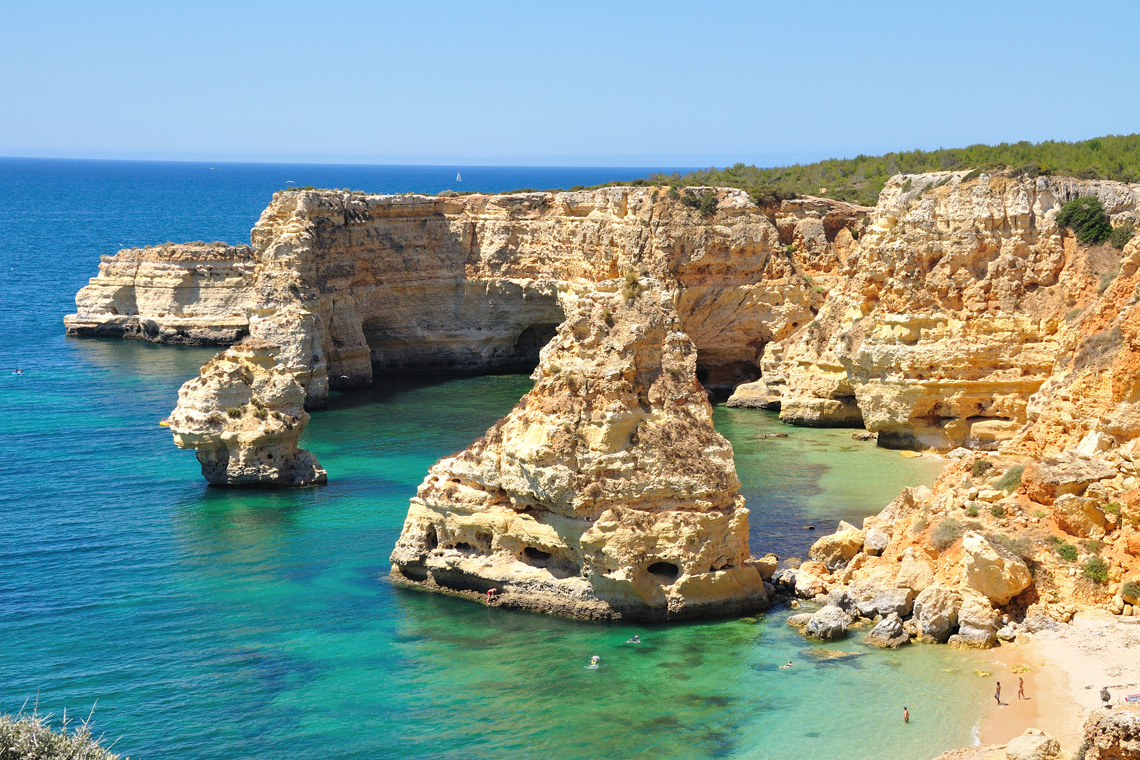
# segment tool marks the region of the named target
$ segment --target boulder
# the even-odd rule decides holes
[[[1115,443],[1114,439],[1110,436],[1102,432],[1096,431],[1090,431],[1073,450],[1075,454],[1086,457],[1092,457],[1111,448]]]
[[[808,637],[825,641],[837,639],[846,635],[847,627],[851,621],[850,617],[840,608],[829,604],[812,615],[805,629],[805,633]]]
[[[1098,539],[1104,537],[1106,524],[1105,516],[1094,499],[1067,494],[1057,498],[1052,507],[1052,514],[1059,527],[1067,533],[1081,537]]]
[[[861,551],[865,538],[865,532],[847,525],[847,528],[830,535],[822,537],[810,548],[809,554],[812,559],[822,563],[830,570],[835,570],[844,566],[857,554]]]
[[[872,556],[879,556],[886,549],[890,542],[892,534],[880,527],[873,527],[866,531],[866,535],[864,540],[863,551]]]
[[[1030,728],[1020,735],[1011,740],[1006,747],[1005,753],[1008,760],[1053,760],[1060,757],[1060,744],[1053,736],[1038,729]]]
[[[997,632],[1000,625],[1000,617],[987,598],[978,593],[966,592],[958,612],[959,631],[946,642],[953,647],[963,649],[989,649],[996,645],[998,637]]]
[[[877,624],[864,639],[864,643],[881,648],[895,649],[902,645],[909,643],[910,637],[904,628],[902,621],[897,614],[892,613]]]
[[[919,593],[914,603],[914,618],[920,638],[924,643],[945,643],[958,627],[958,610],[961,604],[961,598],[958,592],[935,583]]]
[[[779,558],[773,553],[769,553],[757,560],[753,563],[759,571],[762,579],[765,581],[771,581],[776,570],[779,564]]]
[[[795,628],[803,632],[813,616],[813,613],[798,613],[787,618],[786,623],[790,626]]]
[[[1140,760],[1140,704],[1126,704],[1112,709],[1100,709],[1093,712],[1084,725],[1084,742],[1088,749],[1084,756],[1085,760]]]
[[[857,612],[856,601],[847,588],[842,587],[833,588],[828,594],[827,599],[827,604],[841,608],[847,616],[854,616]]]
[[[879,616],[885,617],[894,614],[905,617],[911,613],[913,606],[913,602],[917,594],[913,589],[905,588],[885,588],[874,591],[874,594],[857,602],[856,609],[861,616],[868,618]]]
[[[827,594],[827,578],[829,574],[826,567],[820,562],[809,561],[804,563],[796,570],[794,583],[796,596],[805,599],[812,599],[821,594]]]
[[[1126,553],[1134,557],[1140,557],[1140,531],[1133,527],[1128,527],[1122,534],[1122,543]]]
[[[917,509],[928,499],[932,497],[932,491],[928,486],[905,487],[900,494],[877,515],[877,519],[886,525],[892,525],[900,519],[910,514]]]
[[[1042,504],[1051,505],[1059,497],[1066,494],[1081,495],[1089,484],[1114,477],[1116,473],[1115,469],[1103,461],[1092,457],[1078,455],[1074,452],[1066,452],[1064,455],[1026,466],[1022,476],[1020,489],[1032,500]]]
[[[775,570],[772,576],[771,581],[776,587],[794,590],[796,585],[797,575],[797,570],[792,568],[784,568]]]
[[[1052,631],[1056,630],[1060,627],[1055,620],[1040,606],[1034,604],[1027,612],[1023,622],[1025,630],[1033,634],[1043,631]]]
[[[1122,523],[1129,526],[1140,527],[1140,490],[1131,490],[1122,494],[1120,498]]]
[[[781,395],[770,388],[763,379],[738,385],[727,401],[726,406],[733,408],[754,408],[770,410],[779,410],[781,405]]]
[[[997,605],[1004,605],[1032,584],[1032,576],[1027,565],[1020,559],[976,531],[968,531],[962,539],[963,553],[962,564],[967,585],[982,594]]]
[[[920,592],[929,586],[934,577],[933,570],[924,553],[919,552],[913,547],[909,547],[904,551],[895,582],[896,586],[911,589],[916,592]]]

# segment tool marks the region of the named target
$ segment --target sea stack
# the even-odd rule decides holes
[[[729,442],[713,430],[708,398],[696,377],[696,348],[681,328],[672,293],[652,279],[629,275],[623,280],[560,288],[559,299],[567,317],[541,354],[533,389],[483,437],[463,451],[434,465],[414,498],[392,558],[394,581],[474,596],[494,590],[498,605],[583,618],[657,620],[751,612],[768,605],[763,580],[749,558],[747,517]]]
[[[245,339],[208,362],[202,369],[200,376],[185,383],[179,391],[178,403],[167,422],[179,448],[196,449],[204,477],[211,485],[243,487],[287,487],[325,484],[328,475],[312,454],[297,447],[298,439],[310,419],[304,408],[305,392],[290,370],[277,361],[277,344],[255,339]]]

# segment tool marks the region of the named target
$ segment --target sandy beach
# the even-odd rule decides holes
[[[1140,618],[1118,617],[1102,611],[1090,610],[1077,614],[1070,625],[1060,625],[1055,631],[1040,631],[1031,641],[1017,645],[1006,645],[979,655],[980,669],[994,674],[992,680],[1002,683],[1002,706],[992,700],[981,720],[979,737],[982,744],[1003,744],[1032,726],[1057,736],[1065,752],[1074,753],[1082,742],[1082,726],[1089,713],[1100,706],[1100,688],[1107,686],[1115,704],[1122,703],[1126,695],[1140,693]],[[1026,700],[1018,700],[1018,676],[1025,679]]]

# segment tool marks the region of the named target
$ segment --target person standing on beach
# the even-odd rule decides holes
[[[904,721],[905,723],[909,723],[909,713],[908,709],[905,705],[904,707],[903,716],[904,717]]]
[[[1024,682],[1023,677],[1019,677],[1018,694],[1018,699],[1023,700],[1027,699],[1024,694]]]
[[[995,695],[995,699],[1000,706],[1002,704],[1000,698],[1001,690],[1000,680],[996,685]]]

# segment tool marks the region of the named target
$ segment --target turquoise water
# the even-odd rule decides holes
[[[96,698],[95,725],[135,758],[594,758],[862,758],[922,757],[967,741],[983,688],[966,659],[939,647],[916,647],[897,653],[868,652],[853,641],[834,647],[861,656],[828,661],[783,623],[786,612],[753,619],[664,627],[596,625],[499,610],[389,585],[387,559],[411,496],[431,462],[468,444],[530,388],[525,376],[502,376],[387,384],[356,395],[334,395],[329,411],[315,415],[305,439],[331,473],[328,488],[259,493],[206,489],[192,453],[176,450],[157,421],[171,409],[177,388],[214,352],[133,342],[64,339],[60,318],[98,260],[118,245],[201,238],[242,241],[264,201],[265,169],[216,186],[187,179],[185,166],[75,164],[70,170],[0,161],[0,184],[7,200],[0,212],[0,408],[0,710],[13,711],[37,695],[42,709],[86,714]],[[788,429],[765,414],[720,408],[715,423],[734,443],[744,490],[753,511],[754,548],[799,554],[829,524],[875,512],[904,485],[932,478],[931,464],[852,442],[847,432]],[[790,432],[788,439],[756,439],[770,429]],[[635,631],[647,642],[639,647],[622,643]],[[596,671],[584,667],[593,653],[603,658]],[[910,726],[899,719],[903,704],[911,708]]]

